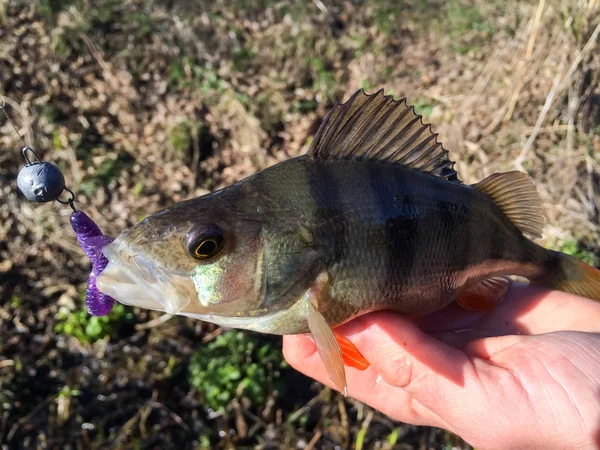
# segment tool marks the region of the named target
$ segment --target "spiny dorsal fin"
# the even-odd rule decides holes
[[[512,171],[504,173],[496,173],[473,185],[478,190],[488,195],[521,232],[537,237],[541,237],[544,224],[544,218],[541,207],[541,200],[532,181],[528,175],[519,171]]]
[[[394,100],[392,96],[383,94],[383,88],[374,94],[366,94],[361,88],[346,102],[335,106],[325,118],[314,139],[308,152],[312,157],[320,159],[351,159],[377,161],[384,163],[402,165],[426,172],[454,181],[458,181],[457,174],[453,167],[455,163],[448,158],[448,152],[437,140],[438,135],[432,132],[430,125],[423,123],[421,116],[416,114],[413,107],[407,105],[406,99]]]

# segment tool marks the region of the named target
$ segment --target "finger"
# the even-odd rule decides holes
[[[457,430],[457,426],[469,422],[473,426],[486,427],[481,418],[488,416],[489,400],[486,389],[495,386],[502,377],[506,378],[505,369],[490,364],[483,358],[471,358],[463,352],[441,342],[422,332],[416,325],[396,314],[382,313],[372,313],[354,320],[351,328],[341,327],[340,331],[353,342],[385,382],[403,390],[436,416],[444,419],[452,429]]]
[[[517,323],[520,328],[521,334],[540,334],[567,330],[589,332],[600,332],[600,303],[587,298],[563,292],[533,286],[529,286],[509,291],[509,303],[503,308],[501,303],[498,311],[499,315],[498,320],[504,319]]]
[[[524,335],[532,335],[564,330],[595,332],[600,332],[600,303],[571,294],[530,286],[516,285],[510,288],[504,301],[499,304],[495,310],[488,313],[466,311],[455,304],[435,313],[413,320],[422,330],[430,333],[440,340],[458,348],[475,339],[513,334]]]
[[[475,340],[470,342],[464,346],[463,351],[468,355],[469,355],[487,360],[492,359],[495,355],[523,342],[524,337],[513,335],[509,335],[505,336],[501,336]]]
[[[371,366],[363,372],[346,366],[347,373],[348,395],[371,406],[397,420],[417,425],[427,425],[447,428],[449,426],[437,416],[417,402],[408,394],[401,389],[390,385],[381,378],[375,369]],[[307,335],[283,336],[283,353],[286,360],[292,367],[308,376],[317,380],[333,389],[337,389],[328,375],[325,367],[316,349],[315,343]]]

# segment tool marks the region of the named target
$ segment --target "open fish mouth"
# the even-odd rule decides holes
[[[166,271],[150,261],[142,255],[137,253],[122,240],[118,239],[103,249],[104,256],[108,259],[109,263],[105,269],[97,278],[96,284],[99,291],[114,298],[118,302],[126,305],[166,312],[170,314],[177,314],[184,311],[196,296],[196,290],[191,277],[174,274]]]

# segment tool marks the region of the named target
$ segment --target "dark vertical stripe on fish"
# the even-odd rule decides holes
[[[456,243],[457,253],[455,261],[455,269],[464,270],[470,265],[470,261],[477,261],[477,253],[485,243],[480,242],[476,243],[479,239],[478,238],[482,225],[475,216],[476,209],[473,203],[473,199],[471,195],[465,196],[464,211],[464,215],[456,220],[460,223],[452,230],[456,233],[454,238]]]
[[[394,183],[382,183],[380,173],[374,165],[365,166],[368,192],[368,199],[378,212],[378,217],[383,218],[397,215],[392,200],[397,189]],[[380,223],[373,232],[377,235],[372,237],[374,240],[381,239],[379,250],[381,251],[380,258],[383,263],[381,270],[382,272],[378,278],[379,283],[378,288],[381,293],[398,278],[394,272],[397,267],[400,256],[396,251],[394,244],[396,238],[391,232],[386,223]]]
[[[504,237],[505,235],[500,228],[500,224],[495,221],[491,221],[491,229],[486,233],[487,241],[489,244],[489,252],[493,259],[501,259],[507,249],[506,244],[511,245],[505,241]],[[496,209],[498,215],[504,218],[503,212],[493,203],[492,208]]]
[[[328,169],[328,164],[317,164],[309,162],[312,166],[308,173],[308,179],[309,193],[314,203],[314,223],[318,225],[321,232],[326,234],[323,240],[334,241],[333,252],[327,255],[332,259],[327,264],[343,261],[347,255],[348,229],[348,222],[349,218],[343,213],[335,214],[332,218],[332,208],[342,208],[343,202],[343,198],[340,191],[340,185],[335,175],[334,171]]]
[[[466,196],[463,203],[452,203],[446,202],[440,205],[441,210],[443,213],[442,221],[437,226],[441,231],[443,240],[450,242],[449,251],[442,256],[445,260],[440,263],[442,270],[446,268],[451,272],[462,271],[477,261],[482,245],[479,238],[482,230],[482,225],[476,216],[476,210],[471,200],[471,196]]]
[[[396,215],[389,218],[386,224],[386,234],[390,247],[391,258],[393,258],[391,269],[397,280],[407,281],[412,279],[411,275],[417,266],[418,250],[418,243],[421,239],[420,235],[421,233],[416,207],[409,194],[404,192],[400,180],[398,180],[394,192],[391,197],[393,200],[395,208],[399,211]],[[401,286],[402,289],[408,286]]]

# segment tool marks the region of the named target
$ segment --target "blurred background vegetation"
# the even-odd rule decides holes
[[[494,0],[303,0],[162,1],[154,0],[0,0],[0,94],[7,96],[7,111],[41,157],[62,167],[79,205],[112,236],[163,206],[222,187],[277,162],[304,153],[327,110],[359,88],[373,91],[380,88],[408,100],[435,126],[465,182],[474,182],[494,172],[517,168],[528,172],[536,181],[548,217],[543,244],[569,252],[593,264],[598,264],[598,210],[600,191],[600,68],[598,2],[591,0],[498,1]],[[81,296],[90,268],[68,227],[68,207],[29,204],[16,189],[16,175],[22,163],[17,136],[7,122],[0,118],[0,442],[7,448],[126,448],[465,449],[470,447],[443,430],[399,424],[294,372],[282,360],[280,339],[223,329],[196,321],[118,306],[104,319],[86,315]]]

